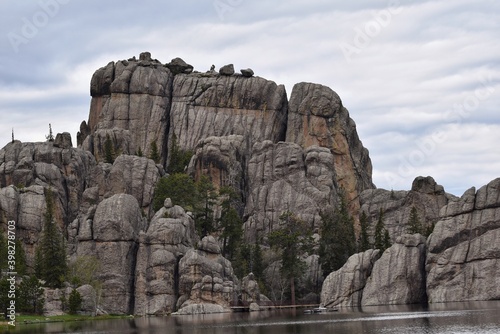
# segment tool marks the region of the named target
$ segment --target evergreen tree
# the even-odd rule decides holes
[[[288,210],[280,216],[281,228],[273,231],[269,235],[269,245],[280,253],[282,266],[281,271],[282,276],[290,281],[291,302],[295,306],[295,280],[301,276],[305,269],[305,263],[300,259],[300,255],[306,250],[310,248],[312,242],[311,237],[311,231],[305,223]]]
[[[153,201],[153,209],[156,211],[163,207],[164,202],[166,198],[170,198],[173,204],[178,205],[189,211],[193,211],[194,209],[197,198],[197,192],[196,185],[192,178],[183,173],[176,173],[160,179],[156,186]]]
[[[385,227],[383,220],[383,211],[384,210],[380,209],[379,216],[375,228],[375,237],[374,235],[375,242],[374,246],[376,250],[377,249],[381,250],[381,252],[384,252],[389,246],[390,248],[390,239],[389,234],[386,228]]]
[[[264,278],[264,271],[265,267],[264,267],[262,251],[260,244],[256,242],[253,248],[252,253],[252,260],[253,264],[252,267],[252,271],[256,280],[256,281],[261,282]]]
[[[224,198],[221,204],[221,215],[218,221],[218,227],[221,231],[222,245],[222,255],[230,260],[233,260],[236,254],[236,250],[240,245],[243,234],[243,227],[242,229],[243,222],[234,206],[236,201],[237,195],[230,187],[223,187],[218,194]]]
[[[114,146],[113,142],[110,137],[109,134],[106,134],[106,138],[104,144],[104,148],[105,162],[108,163],[113,163],[115,159],[115,153]]]
[[[42,285],[39,280],[36,276],[33,275],[28,278],[24,278],[20,284],[18,290],[18,303],[16,304],[19,308],[18,311],[30,313],[35,314],[41,314],[43,311],[43,306],[44,302]]]
[[[424,234],[424,230],[419,218],[417,210],[414,205],[411,210],[409,219],[407,227],[407,233],[412,234],[418,233],[423,234]]]
[[[5,236],[3,231],[0,231],[0,271],[2,270],[6,270],[8,267],[8,242],[6,237]]]
[[[188,166],[192,156],[193,156],[193,152],[190,150],[181,150],[178,144],[176,134],[175,136],[175,132],[172,137],[172,141],[169,154],[169,163],[167,169],[168,173],[183,173],[186,167]]]
[[[161,159],[160,153],[159,153],[156,141],[154,139],[150,144],[150,154],[149,158],[155,162],[155,163],[159,163]]]
[[[334,211],[326,211],[321,213],[322,223],[320,231],[320,240],[319,251],[320,263],[325,277],[332,272],[340,269],[351,255],[355,253],[356,249],[356,245],[354,229],[354,222],[348,211],[347,200],[344,192],[340,193],[338,208]]]
[[[10,306],[10,302],[11,298],[9,298],[10,284],[10,283],[7,279],[7,277],[4,277],[0,279],[0,314],[2,314],[5,316],[2,318],[7,318],[8,312],[7,308]]]
[[[46,138],[49,142],[53,142],[54,140],[53,132],[52,131],[51,125],[49,122],[49,133],[46,137]]]
[[[68,302],[69,310],[69,314],[77,314],[77,312],[81,310],[82,302],[83,300],[79,292],[75,289],[73,289],[70,294],[69,297]]]
[[[196,183],[197,197],[194,210],[196,228],[201,237],[207,236],[215,230],[214,221],[214,214],[213,209],[216,202],[217,197],[217,193],[212,183],[208,177],[203,174]]]
[[[137,156],[142,157],[143,157],[143,153],[141,147],[139,147],[137,152]]]
[[[232,265],[235,273],[238,278],[242,278],[252,271],[252,260],[251,262],[252,255],[252,251],[251,246],[246,243],[244,243],[238,247],[236,251],[235,258],[232,262]]]
[[[367,250],[372,248],[369,238],[367,230],[368,228],[368,218],[365,212],[363,211],[360,218],[360,229],[361,227],[360,233],[359,244],[360,252],[363,252]]]
[[[36,250],[36,266],[35,271],[39,278],[45,281],[45,284],[50,287],[57,288],[61,287],[66,275],[67,271],[66,252],[65,248],[64,237],[60,234],[54,221],[54,203],[53,194],[50,189],[46,189],[45,193],[46,205],[46,212],[44,216],[45,223],[39,244]]]
[[[27,270],[26,257],[24,249],[19,239],[16,239],[15,244],[16,248],[15,249],[15,256],[16,262],[15,264],[16,272],[18,276],[22,276],[26,275]]]

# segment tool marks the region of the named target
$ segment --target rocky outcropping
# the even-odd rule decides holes
[[[426,240],[421,234],[416,234],[410,235],[406,234],[397,238],[394,244],[383,253],[379,260],[375,262],[370,277],[369,277],[363,290],[361,304],[365,306],[370,305],[395,305],[426,303],[426,290],[425,286],[426,282],[425,268],[426,248]]]
[[[363,290],[371,273],[375,262],[380,256],[380,251],[370,249],[365,252],[352,255],[342,268],[328,275],[323,284],[321,294],[321,305],[328,308],[361,306],[363,294]]]
[[[134,314],[147,315],[163,315],[173,313],[176,309],[176,304],[179,297],[179,260],[198,242],[193,219],[181,207],[172,205],[171,200],[167,199],[163,208],[159,210],[153,218],[146,232],[140,233],[140,242],[137,257],[137,264],[135,270],[135,307]]]
[[[20,230],[19,236],[26,248],[29,267],[33,266],[34,250],[43,226],[44,193],[49,186],[56,194],[55,219],[68,239],[68,254],[71,258],[93,255],[102,263],[99,277],[103,282],[101,311],[111,313],[166,314],[179,309],[183,312],[224,310],[239,297],[251,302],[263,298],[257,291],[255,281],[247,278],[240,287],[230,264],[220,253],[220,246],[214,236],[198,240],[192,215],[168,201],[156,214],[151,207],[155,185],[165,173],[174,143],[181,149],[195,152],[187,170],[195,179],[207,174],[216,188],[231,185],[240,200],[237,210],[245,222],[245,242],[266,241],[266,234],[276,227],[283,211],[291,210],[318,231],[320,224],[319,211],[337,205],[339,189],[345,189],[353,214],[360,206],[358,199],[361,192],[374,187],[371,180],[371,162],[357,135],[355,125],[337,94],[329,88],[318,84],[300,83],[295,86],[288,102],[284,86],[256,76],[251,69],[241,70],[242,75],[234,73],[234,66],[225,66],[217,72],[198,73],[179,57],[164,65],[146,52],[135,58],[112,62],[96,71],[91,80],[91,103],[88,121],[82,123],[78,137],[78,148],[73,148],[69,133],[58,134],[54,143],[11,143],[0,151],[0,202],[2,219],[15,219]],[[304,285],[318,285],[321,281],[318,257],[311,254],[305,261],[311,270],[303,277]],[[155,145],[160,156],[159,165],[149,158]]]
[[[331,89],[322,85],[302,82],[294,85],[290,98],[287,127],[286,141],[295,143],[305,148],[315,145],[327,148],[331,151],[334,157],[333,166],[339,185],[344,188],[352,212],[357,212],[359,208],[358,196],[363,190],[374,188],[371,175],[372,167],[367,149],[363,147],[358,137],[354,121],[350,118],[347,109],[343,107],[340,97]]]
[[[247,177],[248,187],[247,200],[245,208],[245,217],[249,217],[245,223],[245,232],[248,240],[254,241],[261,237],[266,237],[269,232],[276,228],[280,222],[279,218],[283,212],[290,210],[297,214],[299,218],[310,223],[313,230],[320,226],[319,211],[332,206],[337,202],[337,185],[335,181],[334,157],[329,149],[316,146],[312,146],[305,149],[294,143],[282,142],[275,144],[269,141],[264,142],[253,145],[252,154],[248,162]]]
[[[92,219],[88,219],[80,229],[77,237],[76,256],[84,256],[93,255],[100,264],[100,270],[97,275],[98,280],[102,283],[102,292],[100,304],[103,309],[112,314],[129,314],[133,313],[134,297],[134,284],[136,261],[136,256],[138,245],[139,232],[146,229],[146,222],[143,218],[137,200],[132,195],[118,194],[104,200],[98,204]]]
[[[425,229],[434,225],[440,219],[439,210],[450,201],[456,199],[456,197],[445,192],[443,187],[437,183],[431,176],[424,177],[420,176],[414,180],[410,191],[399,190],[399,191],[380,189],[369,189],[362,192],[360,196],[361,212],[365,212],[368,218],[369,227],[368,229],[369,235],[374,236],[375,225],[379,218],[380,212],[382,212],[384,225],[393,241],[398,237],[408,233],[408,224],[410,219],[410,215],[413,207],[417,210],[419,219]]]
[[[220,253],[220,247],[215,238],[211,236],[207,236],[199,242],[198,249],[189,249],[185,255],[179,262],[179,297],[177,304],[180,313],[183,313],[194,305],[209,304],[214,304],[222,307],[224,311],[229,311],[230,303],[237,300],[236,287],[238,281],[233,272],[231,262],[224,258]]]
[[[470,300],[491,300],[500,299],[500,286],[499,282],[500,272],[500,202],[500,177],[480,188],[477,192],[472,188],[465,192],[459,200],[453,201],[441,209],[440,213],[441,217],[428,241],[428,254],[426,263],[427,275],[427,291],[429,302],[465,301]]]
[[[86,137],[82,147],[94,154],[98,161],[104,161],[104,143],[108,136],[113,140],[115,151],[125,154],[135,154],[141,150],[145,156],[149,156],[152,142],[156,142],[158,150],[166,155],[166,136],[168,132],[168,121],[171,99],[173,76],[170,70],[157,61],[145,56],[137,60],[113,62],[95,72],[91,81],[91,93],[92,97],[88,125],[91,133]]]

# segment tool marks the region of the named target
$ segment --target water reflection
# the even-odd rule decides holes
[[[106,333],[135,334],[153,334],[157,333],[178,334],[287,334],[333,333],[340,334],[354,333],[375,334],[408,334],[487,333],[500,333],[500,302],[473,302],[475,303],[438,304],[427,307],[415,306],[395,306],[373,307],[320,314],[303,314],[302,310],[290,311],[267,311],[263,312],[205,315],[158,317],[127,319],[29,325],[18,325],[15,333],[55,333],[102,334]]]

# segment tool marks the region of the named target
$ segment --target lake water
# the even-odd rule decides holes
[[[332,333],[339,334],[351,333],[374,334],[449,334],[462,333],[487,334],[500,333],[500,301],[481,302],[437,304],[426,307],[414,306],[372,307],[353,310],[345,310],[320,314],[304,314],[303,309],[280,311],[207,315],[156,317],[64,323],[55,323],[31,325],[17,325],[15,333],[61,333],[94,334],[114,333],[119,334],[154,334],[158,333],[175,334],[283,334],[287,333],[300,334]]]

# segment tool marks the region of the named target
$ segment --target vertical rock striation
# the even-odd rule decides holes
[[[500,299],[500,286],[498,278],[500,274],[500,214],[500,177],[480,188],[477,192],[472,188],[465,192],[459,200],[453,201],[441,209],[441,217],[428,241],[428,253],[426,265],[427,273],[427,291],[430,302],[440,302],[478,300],[491,300]]]

